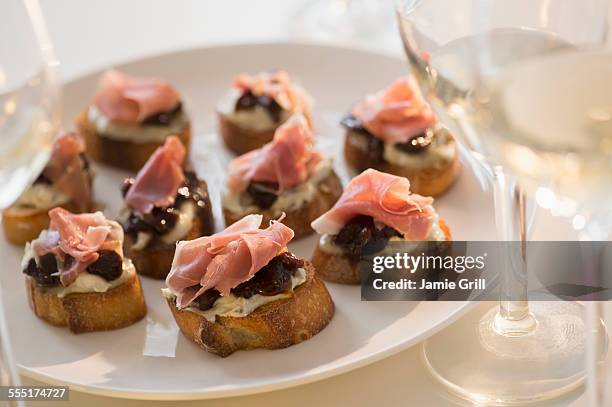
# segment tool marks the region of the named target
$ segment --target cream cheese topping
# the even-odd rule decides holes
[[[454,160],[458,153],[456,143],[453,137],[448,130],[443,127],[438,126],[435,131],[435,135],[431,143],[424,152],[416,153],[408,153],[398,148],[396,143],[383,142],[383,159],[389,163],[404,167],[419,169],[429,168],[439,166],[443,166]],[[360,133],[354,132],[358,137],[349,137],[348,142],[360,150],[365,151],[369,148],[366,137]]]
[[[195,203],[191,201],[185,201],[179,208],[179,213],[177,222],[171,230],[159,237],[164,243],[173,244],[187,235],[193,226],[196,210]],[[136,251],[145,249],[153,237],[151,233],[141,231],[137,233],[136,242],[132,245],[131,249]],[[125,223],[127,219],[124,211],[122,214]]]
[[[62,298],[71,293],[90,293],[94,292],[99,293],[106,292],[124,283],[134,276],[136,272],[134,265],[130,259],[124,258],[122,266],[122,273],[116,280],[108,281],[98,275],[94,275],[87,272],[82,272],[73,283],[66,287],[55,287],[50,290],[54,291],[60,298]]]
[[[209,321],[214,323],[217,315],[218,316],[245,317],[261,306],[274,301],[291,297],[292,293],[283,293],[272,296],[264,296],[256,294],[248,298],[238,297],[230,293],[229,295],[218,298],[210,309],[204,311],[200,310],[195,306],[188,306],[186,310],[199,314]],[[297,287],[306,281],[306,271],[302,268],[298,268],[292,278],[292,291]],[[165,298],[174,300],[177,297],[167,288],[163,288],[162,293]]]
[[[334,236],[327,234],[322,234],[319,240],[319,248],[326,253],[333,255],[341,255],[344,253],[343,249],[335,244],[333,240]],[[426,239],[428,241],[433,241],[442,242],[446,240],[445,232],[441,229],[439,219],[439,215],[435,214],[434,218],[432,220],[432,226],[430,231]],[[409,241],[407,240],[396,236],[389,239],[391,241]]]
[[[217,112],[222,115],[233,124],[242,128],[260,132],[274,130],[286,121],[296,112],[282,109],[279,122],[275,122],[265,108],[261,106],[256,106],[252,108],[236,111],[235,106],[242,93],[239,89],[231,88],[220,101],[217,106]],[[294,85],[303,96],[307,98],[309,109],[312,104],[312,100],[302,88]]]
[[[16,202],[15,205],[23,208],[34,209],[47,209],[60,206],[70,201],[70,199],[67,195],[53,187],[54,186],[44,183],[35,183],[26,189]]]
[[[169,124],[164,126],[156,125],[131,124],[112,121],[105,116],[93,103],[89,108],[87,114],[87,119],[95,126],[97,133],[101,136],[117,140],[134,142],[135,143],[158,142],[163,142],[167,136],[174,134],[180,134],[189,123],[189,118],[182,108],[179,112]]]
[[[116,280],[108,281],[97,275],[91,274],[85,271],[80,274],[73,283],[66,287],[62,286],[48,287],[44,288],[45,292],[55,294],[61,298],[73,293],[101,293],[106,292],[124,283],[135,276],[136,271],[131,259],[124,258],[122,265],[122,273]],[[22,269],[25,269],[24,264],[26,265],[33,256],[29,243],[26,247],[26,252],[22,261]],[[26,278],[32,278],[27,275]]]
[[[323,159],[316,166],[307,180],[301,184],[291,189],[282,192],[269,209],[275,214],[294,210],[300,207],[306,203],[312,201],[319,189],[319,185],[328,177],[332,170],[332,163],[330,159]],[[252,199],[246,191],[238,193],[226,192],[223,198],[223,206],[230,211],[236,213],[252,213],[260,211],[258,207],[252,203]]]
[[[165,243],[169,244],[173,244],[177,241],[185,237],[192,228],[196,210],[194,201],[187,201],[182,203],[179,209],[179,213],[177,221],[174,227],[167,233],[161,236],[161,240]]]

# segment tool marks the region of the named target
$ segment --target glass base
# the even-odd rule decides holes
[[[491,308],[491,303],[480,304],[464,318],[427,340],[422,347],[426,365],[434,376],[454,394],[471,402],[489,405],[510,405],[538,401],[558,397],[580,386],[584,382],[585,370],[586,328],[584,307],[577,303],[566,301],[533,301],[529,303],[531,314],[528,321],[517,324],[518,330],[511,330],[498,316],[498,306]],[[601,336],[599,355],[602,360],[608,349],[608,335],[602,322],[596,334]],[[499,331],[507,331],[509,335],[502,335]],[[518,334],[528,326],[525,334]]]

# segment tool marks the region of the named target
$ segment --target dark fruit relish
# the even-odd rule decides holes
[[[136,236],[138,232],[147,232],[158,235],[162,235],[168,232],[176,225],[180,212],[180,207],[184,201],[192,201],[195,203],[197,216],[201,219],[205,229],[205,235],[213,231],[212,215],[207,187],[205,182],[198,179],[194,171],[185,171],[185,180],[182,186],[178,188],[174,204],[164,208],[155,207],[150,214],[137,214],[131,211],[128,219],[123,225],[124,231],[132,236]],[[122,195],[125,197],[129,189],[135,181],[133,178],[127,178],[122,185]]]
[[[168,125],[181,113],[182,109],[182,103],[179,102],[176,107],[169,111],[154,114],[144,119],[142,123],[143,125],[164,126]]]
[[[267,265],[262,268],[249,280],[230,290],[236,297],[249,298],[257,294],[264,296],[272,296],[287,292],[291,289],[291,278],[299,268],[304,267],[304,261],[287,252],[285,252],[273,258]],[[221,297],[220,293],[214,289],[209,289],[199,296],[193,302],[200,310],[204,311],[211,308],[217,299]]]
[[[39,258],[39,264],[37,264],[34,258],[30,259],[25,270],[23,272],[34,279],[39,285],[46,286],[56,286],[60,285],[60,279],[58,275],[58,266],[56,258],[52,253],[47,253]],[[100,276],[107,281],[112,281],[120,277],[123,270],[121,257],[115,251],[107,250],[98,251],[99,256],[97,260],[89,265],[86,269],[88,273]],[[70,256],[65,254],[64,262],[67,268],[74,259]]]
[[[384,142],[375,136],[364,127],[352,114],[347,114],[341,121],[341,125],[366,137],[368,148],[366,153],[371,161],[376,162],[380,162],[384,161],[383,152],[384,154]],[[424,152],[432,143],[434,135],[434,131],[432,129],[428,129],[423,133],[412,137],[408,142],[402,143],[396,143],[396,147],[405,153],[416,154]]]
[[[264,108],[274,123],[279,123],[281,118],[282,108],[274,99],[266,95],[255,95],[250,90],[246,90],[237,100],[235,106],[235,111],[248,110],[255,108],[257,106]]]
[[[355,217],[345,224],[338,234],[334,236],[333,241],[337,246],[341,247],[351,260],[358,261],[365,255],[372,254],[384,249],[390,238],[395,236],[402,237],[401,233],[392,228],[385,225],[381,228],[377,228],[373,218],[365,215],[361,215]]]
[[[264,209],[269,209],[274,203],[278,199],[279,183],[261,182],[251,181],[247,187],[246,191],[252,198],[254,202],[259,208]]]

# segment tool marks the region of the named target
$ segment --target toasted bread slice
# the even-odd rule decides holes
[[[318,244],[315,248],[311,261],[320,277],[330,282],[346,284],[360,284],[361,280],[359,265],[343,253],[334,254],[322,250]],[[442,220],[440,220],[440,227],[444,233],[447,242],[452,240],[452,236],[449,226]]]
[[[156,279],[165,279],[171,267],[177,242],[170,243],[166,243],[156,236],[154,236],[146,247],[141,250],[134,250],[135,238],[130,234],[126,233],[124,236],[124,243],[123,248],[125,257],[130,258],[133,262],[139,274]],[[208,204],[209,209],[206,220],[195,215],[191,230],[180,240],[192,240],[199,237],[209,235],[214,232],[214,222],[212,213]]]
[[[333,170],[329,176],[320,183],[317,192],[311,201],[305,203],[297,209],[285,211],[287,217],[282,221],[285,225],[294,230],[295,233],[294,240],[311,234],[314,232],[310,225],[311,222],[330,209],[340,197],[342,193],[342,187],[340,179]],[[245,216],[252,213],[257,213],[263,215],[262,225],[268,225],[271,220],[276,220],[280,215],[279,211],[267,210],[258,210],[239,213],[233,212],[224,207],[223,210],[226,227],[241,219]]]
[[[227,147],[233,152],[238,155],[241,155],[245,153],[261,147],[273,139],[276,128],[262,131],[259,131],[242,127],[235,124],[227,118],[225,114],[217,112],[219,130]]]
[[[306,271],[306,281],[295,288],[292,296],[262,305],[246,316],[242,317],[217,316],[214,323],[197,313],[187,310],[178,310],[174,299],[166,298],[175,319],[183,334],[209,352],[225,357],[238,350],[246,350],[258,348],[275,349],[287,347],[309,339],[326,327],[333,317],[335,306],[325,285],[316,275],[312,264],[307,261],[304,267]]]
[[[24,208],[15,204],[2,211],[2,223],[6,239],[13,244],[22,245],[38,237],[41,231],[48,228],[50,220],[48,215],[48,211],[53,208],[35,209]],[[79,206],[73,200],[60,206],[71,212],[78,212]],[[89,204],[88,209],[92,209],[92,204]]]
[[[148,142],[138,143],[101,136],[97,131],[95,127],[87,118],[87,109],[76,118],[76,127],[85,140],[87,153],[89,157],[101,163],[133,172],[137,172],[142,167],[157,148],[163,145],[163,141],[159,142]],[[187,124],[180,134],[175,134],[181,141],[185,147],[188,155],[191,143],[191,131],[190,124]]]
[[[66,326],[74,333],[80,333],[96,331],[112,330],[128,326],[142,319],[146,314],[146,306],[139,278],[134,272],[130,279],[118,286],[104,293],[75,293],[69,294],[62,298],[40,286],[31,277],[26,277],[26,287],[28,299],[31,308],[38,317],[55,326]]]
[[[372,160],[364,150],[359,147],[360,143],[351,139],[364,137],[359,133],[349,128],[346,132],[344,148],[345,160],[351,167],[360,172],[370,168],[391,174],[408,178],[410,182],[410,188],[413,193],[426,196],[436,196],[441,194],[446,191],[450,187],[457,177],[460,171],[459,153],[456,154],[453,160],[441,166],[434,166],[422,169],[414,169],[386,162],[377,162]]]
[[[235,124],[223,113],[217,111],[218,127],[222,138],[229,149],[236,154],[240,155],[261,147],[272,140],[276,130],[283,123],[279,123],[277,127],[269,130],[259,131],[242,127]],[[303,114],[312,129],[313,124],[311,114]]]

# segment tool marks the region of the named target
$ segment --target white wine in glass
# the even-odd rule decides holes
[[[54,68],[57,64],[53,52],[41,10],[36,0],[4,0],[0,17],[0,65],[0,210],[9,206],[38,175],[43,168],[50,154],[52,139],[59,126],[60,91],[54,75]],[[0,377],[2,385],[19,385],[16,366],[12,357],[9,334],[7,330],[4,310],[6,307],[0,295]]]
[[[399,0],[398,7],[400,29],[411,68],[429,101],[433,104],[442,120],[455,125],[458,138],[483,162],[491,166],[496,176],[501,205],[496,207],[501,221],[500,237],[505,240],[527,240],[523,176],[518,176],[518,183],[503,184],[517,175],[498,154],[508,152],[506,146],[496,149],[488,127],[496,125],[497,117],[493,117],[484,105],[490,103],[489,94],[480,92],[483,78],[495,75],[519,61],[589,45],[600,45],[606,39],[606,6],[603,0],[588,2],[569,2],[561,0],[518,0],[511,2],[483,0]],[[586,330],[583,307],[575,303],[555,301],[555,297],[540,298],[536,301],[528,302],[524,262],[517,262],[519,267],[506,269],[499,307],[482,304],[462,320],[426,341],[423,348],[426,363],[434,375],[455,394],[470,401],[487,405],[502,405],[529,402],[556,397],[576,388],[584,382]],[[520,99],[525,105],[525,95]],[[459,343],[462,351],[456,351]]]

